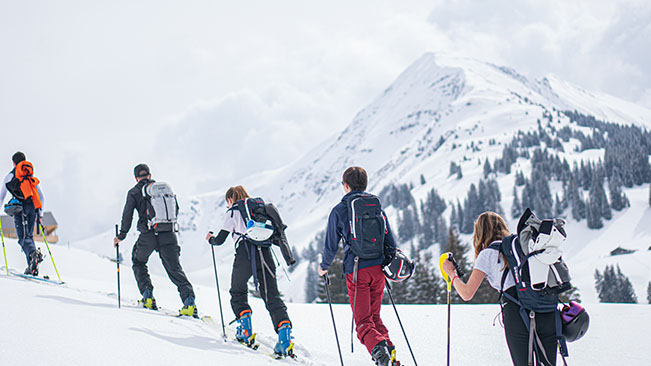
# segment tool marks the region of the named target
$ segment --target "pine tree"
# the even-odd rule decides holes
[[[513,204],[511,210],[511,214],[512,218],[519,218],[523,210],[522,209],[519,198],[518,199],[518,194],[516,186],[514,186],[513,193],[514,198],[513,200]]]
[[[317,271],[317,267],[319,264],[314,262],[308,264],[305,286],[305,299],[307,303],[312,303],[317,299],[319,291],[319,285],[321,281],[318,275]]]
[[[558,193],[557,192],[555,196],[554,209],[554,216],[562,216],[564,209],[563,204],[559,197]]]
[[[451,206],[450,223],[450,227],[457,227],[457,229],[460,229],[456,226],[458,225],[458,218],[457,214],[456,207],[453,203]]]
[[[606,266],[602,274],[597,270],[595,270],[595,285],[600,302],[615,303],[637,303],[637,296],[636,296],[631,282],[621,271],[621,270],[618,264],[616,273],[614,266]]]
[[[421,174],[420,177],[420,183],[421,185],[425,185],[426,184],[426,180],[423,174]]]
[[[344,252],[342,248],[340,247],[336,256],[328,271],[328,277],[330,281],[330,285],[329,287],[332,303],[340,303],[344,304],[349,303],[346,279],[343,275],[343,264]],[[318,302],[322,303],[327,302],[327,295],[323,280],[321,280],[319,285]]]
[[[425,252],[421,254],[419,253],[414,260],[415,262],[415,269],[414,273],[410,279],[406,281],[408,285],[407,303],[414,304],[432,304],[439,303],[441,296],[442,284],[442,280],[435,275],[433,263],[435,262],[429,252]]]
[[[560,294],[559,295],[559,301],[564,303],[568,303],[571,301],[581,302],[581,297],[577,287],[573,286],[570,289]]]
[[[650,305],[651,303],[651,281],[650,281],[647,288],[647,300]]]
[[[486,158],[483,168],[484,174],[484,178],[489,178],[487,177],[491,174],[492,170],[490,163],[488,160],[488,158]]]
[[[461,242],[457,234],[454,230],[450,230],[448,236],[449,238],[446,246],[443,252],[451,252],[460,269],[464,272],[464,276],[463,280],[465,281],[469,278],[471,270],[472,269],[465,257],[466,253],[468,252],[469,246]],[[462,303],[464,302],[455,290],[451,295],[451,303]]]
[[[586,209],[587,227],[591,229],[599,229],[603,227],[603,222],[600,215],[601,211],[599,203],[594,201],[590,199],[586,203]]]
[[[457,210],[458,220],[456,224],[456,228],[460,231],[463,226],[464,222],[464,214],[463,209],[460,203],[461,202],[457,200]],[[453,226],[452,224],[451,227]]]
[[[625,194],[623,193],[621,185],[621,181],[618,176],[613,176],[608,181],[611,206],[615,211],[620,211],[625,208],[631,206]]]
[[[525,177],[522,171],[518,171],[516,174],[515,181],[515,185],[518,186],[523,186],[525,183]]]
[[[590,200],[594,205],[598,206],[597,213],[600,218],[602,217],[608,220],[612,219],[612,212],[606,196],[605,191],[603,187],[603,178],[602,174],[598,169],[592,174],[593,180],[590,189]]]

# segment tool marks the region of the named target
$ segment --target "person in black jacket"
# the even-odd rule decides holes
[[[232,309],[239,324],[237,330],[236,339],[247,346],[252,346],[255,342],[255,337],[252,331],[251,308],[247,300],[248,288],[248,281],[253,275],[256,280],[256,286],[260,282],[259,291],[269,313],[278,336],[278,341],[274,348],[274,352],[279,356],[293,356],[293,346],[291,333],[292,325],[287,312],[287,308],[280,296],[277,284],[275,266],[270,247],[263,247],[255,245],[247,236],[247,226],[238,208],[249,196],[243,186],[236,186],[228,189],[225,195],[228,208],[224,223],[219,233],[215,237],[211,231],[207,234],[206,239],[212,245],[222,245],[230,234],[236,244],[236,251],[232,271],[230,292]],[[296,261],[292,257],[290,263]]]
[[[114,246],[124,239],[131,228],[134,208],[138,213],[137,229],[140,233],[132,251],[132,266],[139,290],[143,297],[141,302],[145,308],[157,310],[157,306],[153,294],[153,286],[147,268],[147,261],[153,251],[157,251],[170,280],[176,285],[184,306],[180,311],[180,315],[197,316],[194,291],[184,272],[180,263],[180,248],[174,231],[156,231],[148,226],[145,198],[143,194],[143,187],[147,184],[153,182],[149,168],[146,164],[139,164],[134,169],[134,173],[137,184],[128,191],[126,203],[123,212],[120,232],[114,240]]]

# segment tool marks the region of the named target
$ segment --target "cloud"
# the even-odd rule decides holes
[[[213,101],[201,101],[192,106],[174,125],[164,129],[157,141],[158,160],[175,169],[175,176],[180,173],[193,183],[193,192],[210,190],[237,183],[238,178],[283,166],[301,156],[325,136],[333,133],[321,120],[315,120],[315,116],[328,115],[330,107],[319,103],[315,96],[300,91],[287,85],[277,85],[261,93],[246,91],[231,94]]]
[[[441,1],[431,10],[428,20],[456,46],[448,51],[509,65],[523,73],[538,77],[551,73],[590,89],[595,89],[625,98],[635,102],[644,103],[646,90],[651,83],[651,24],[651,9],[645,1],[573,1],[569,2],[524,0],[515,2],[499,0],[475,1]]]

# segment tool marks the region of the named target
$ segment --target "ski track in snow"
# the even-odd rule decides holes
[[[210,315],[215,323],[210,326],[200,320],[170,316],[182,304],[175,289],[167,278],[157,275],[152,276],[157,302],[165,312],[156,312],[136,307],[138,293],[133,275],[128,265],[121,265],[121,292],[123,308],[117,309],[116,293],[116,265],[105,258],[83,250],[52,245],[52,251],[65,284],[61,286],[36,282],[0,273],[0,312],[3,316],[0,329],[0,365],[56,366],[83,365],[180,365],[271,365],[284,364],[335,365],[339,363],[328,304],[288,304],[290,316],[294,324],[294,334],[299,361],[289,359],[275,360],[262,353],[271,349],[276,337],[261,299],[252,298],[254,329],[262,346],[260,351],[252,351],[232,341],[226,343],[222,340],[214,278],[204,278],[196,272],[187,273],[197,292],[197,304],[201,315]],[[648,348],[648,330],[651,325],[651,305],[587,304],[591,318],[591,328],[585,338],[570,345],[570,365],[646,365],[651,354]],[[452,310],[452,365],[506,365],[509,361],[502,328],[491,324],[499,311],[498,305],[453,305]],[[441,365],[446,361],[446,305],[397,305],[419,365]],[[354,344],[355,352],[350,354],[350,307],[346,305],[333,305],[345,364],[371,366],[372,362],[364,347],[355,339]],[[382,316],[398,349],[400,359],[405,366],[413,364],[392,307],[384,304]],[[18,269],[25,260],[15,240],[6,239],[7,256],[11,268]],[[221,288],[226,323],[234,317],[229,307],[227,287]],[[56,277],[48,256],[41,266],[41,273]],[[230,276],[220,277],[220,285],[229,284]],[[227,332],[232,338],[235,326],[227,326]],[[149,263],[155,265],[159,260],[154,254]],[[204,258],[206,267],[211,266],[211,258]]]

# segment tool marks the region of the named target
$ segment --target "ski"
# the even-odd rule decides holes
[[[46,275],[42,277],[26,274],[20,273],[11,269],[10,268],[9,272],[11,276],[14,276],[23,278],[28,280],[32,280],[38,282],[42,282],[49,283],[57,285],[62,285],[66,282],[51,279]]]

